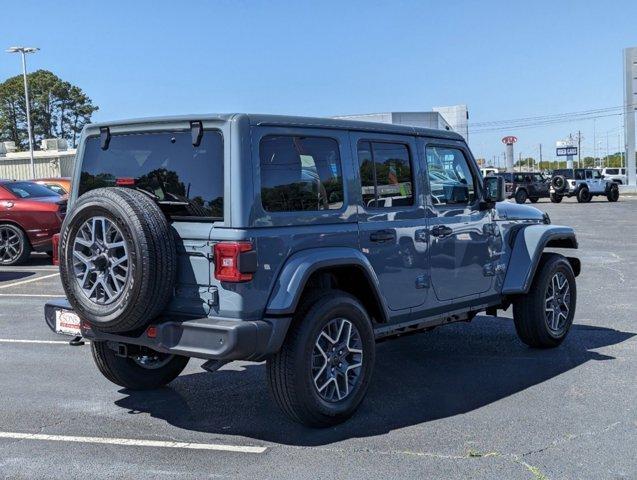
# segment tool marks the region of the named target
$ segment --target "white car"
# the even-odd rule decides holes
[[[608,167],[603,169],[602,170],[602,174],[606,180],[608,179],[620,185],[623,185],[627,183],[627,177],[625,168],[618,168]]]

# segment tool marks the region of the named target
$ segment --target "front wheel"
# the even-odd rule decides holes
[[[375,357],[375,340],[369,316],[362,305],[355,297],[339,290],[328,290],[303,304],[296,316],[281,350],[267,362],[267,376],[270,390],[279,407],[293,420],[314,427],[326,427],[343,422],[355,412],[366,393],[372,374]]]
[[[541,258],[535,277],[528,293],[520,296],[513,303],[513,313],[515,328],[520,339],[530,347],[539,348],[552,348],[558,346],[565,338],[572,324],[576,306],[576,285],[574,272],[568,260],[561,255],[554,253],[544,253]]]
[[[174,380],[184,369],[189,361],[188,357],[161,353],[149,349],[141,350],[135,355],[124,357],[118,356],[114,349],[106,341],[96,341],[91,343],[91,349],[94,361],[100,372],[110,381],[125,388],[133,390],[147,390],[162,387]]]

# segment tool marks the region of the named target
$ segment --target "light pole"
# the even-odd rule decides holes
[[[32,132],[30,116],[30,106],[28,90],[28,85],[26,67],[26,54],[38,52],[39,48],[33,47],[19,47],[15,46],[5,50],[9,53],[21,53],[22,59],[23,74],[25,95],[26,111],[28,133],[30,157],[31,178],[35,179],[36,175],[35,175],[34,152]]]

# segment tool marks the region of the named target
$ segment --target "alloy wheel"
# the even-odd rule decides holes
[[[18,233],[13,228],[6,226],[0,226],[0,263],[11,263],[21,256],[23,248],[21,239]]]
[[[557,272],[552,276],[546,291],[545,300],[545,318],[548,328],[552,334],[558,336],[562,334],[565,328],[570,311],[571,296],[570,295],[570,287],[567,277],[561,272]]]
[[[73,243],[73,265],[75,278],[82,291],[89,299],[98,304],[109,304],[115,301],[122,293],[129,277],[129,264],[128,247],[121,231],[117,225],[106,217],[92,217],[85,222],[78,231]]]
[[[312,374],[315,386],[320,397],[327,402],[337,402],[345,399],[354,391],[360,382],[363,360],[362,340],[359,331],[353,323],[344,318],[336,318],[327,323],[319,334],[314,346],[312,361]]]

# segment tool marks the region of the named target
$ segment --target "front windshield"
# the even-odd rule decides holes
[[[45,186],[30,182],[13,182],[4,184],[4,186],[19,198],[23,198],[25,199],[32,198],[55,197],[57,194]]]

